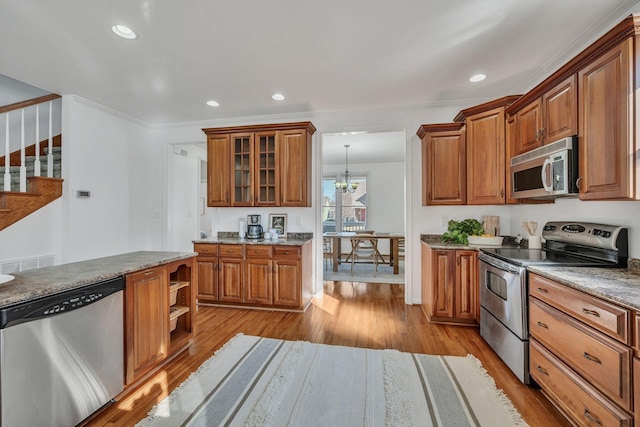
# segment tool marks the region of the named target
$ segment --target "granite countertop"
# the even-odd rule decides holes
[[[458,250],[478,250],[481,248],[488,248],[511,247],[519,247],[512,243],[507,243],[507,238],[504,239],[504,243],[500,246],[478,245],[463,244],[448,242],[443,242],[441,239],[441,235],[437,235],[421,234],[421,241],[429,245],[433,249],[442,249],[447,250],[451,249]]]
[[[290,246],[302,246],[313,238],[303,239],[289,239],[291,238],[277,240],[253,239],[242,239],[231,237],[227,238],[223,237],[217,237],[213,238],[209,238],[192,241],[195,244],[236,244],[259,245],[267,245]]]
[[[640,311],[640,275],[630,272],[625,268],[569,267],[528,266],[528,270],[539,275],[594,296]]]
[[[0,308],[21,302],[35,299],[88,285],[93,283],[178,260],[194,257],[197,253],[185,252],[140,251],[124,254],[71,263],[48,267],[12,274],[16,279],[0,285]]]

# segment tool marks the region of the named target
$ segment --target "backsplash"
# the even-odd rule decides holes
[[[640,274],[640,260],[638,259],[634,259],[630,258],[632,259],[628,259],[628,271],[635,274]]]

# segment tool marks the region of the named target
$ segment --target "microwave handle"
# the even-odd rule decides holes
[[[552,165],[552,161],[548,158],[544,160],[541,171],[541,181],[543,186],[545,190],[550,192],[553,191],[553,185],[548,185],[546,181],[546,171],[547,167]]]

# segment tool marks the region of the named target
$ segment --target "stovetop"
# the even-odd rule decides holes
[[[550,251],[542,249],[529,249],[508,247],[504,248],[480,248],[481,251],[509,263],[519,266],[539,265],[568,266],[613,266],[616,264],[602,261],[574,256],[559,252]]]

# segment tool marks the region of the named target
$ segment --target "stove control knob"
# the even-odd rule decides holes
[[[602,233],[602,237],[607,238],[609,238],[611,236],[611,232],[607,231],[603,231]]]
[[[598,229],[594,229],[592,232],[593,235],[596,236],[600,236],[602,233],[602,231]]]
[[[544,231],[554,231],[556,227],[553,225],[545,225],[543,228]]]

